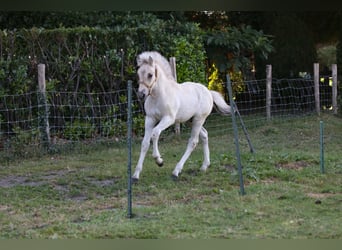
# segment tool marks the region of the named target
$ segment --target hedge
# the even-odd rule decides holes
[[[201,82],[205,82],[205,56],[200,29],[193,23],[182,25],[176,21],[173,25],[168,21],[163,21],[155,18],[154,21],[137,23],[137,20],[130,25],[120,25],[110,28],[83,27],[73,28],[61,28],[48,30],[35,28],[15,31],[0,30],[0,80],[1,84],[0,94],[13,94],[36,90],[37,63],[47,64],[48,90],[85,91],[87,83],[92,91],[105,91],[125,88],[125,84],[128,79],[135,79],[135,59],[137,54],[146,50],[158,50],[167,57],[176,56],[177,60],[177,70],[180,82],[189,80]]]

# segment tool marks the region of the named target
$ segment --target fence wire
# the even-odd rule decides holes
[[[127,133],[127,89],[118,91],[94,93],[74,92],[63,92],[51,91],[46,93],[49,126],[52,145],[62,147],[76,142],[85,143],[104,141],[125,141]],[[0,95],[0,153],[9,158],[13,155],[24,155],[28,152],[27,148],[40,153],[41,147],[39,121],[39,114],[42,108],[39,104],[39,92],[31,92],[14,95]],[[279,119],[306,115],[315,113],[314,80],[308,80],[302,79],[273,79],[272,88],[271,115]],[[235,101],[247,127],[261,126],[266,120],[266,80],[244,81],[244,90],[234,94]],[[144,118],[143,103],[139,100],[134,89],[132,106],[133,110],[133,136],[138,137],[143,136],[144,128]],[[230,117],[221,117],[214,112],[208,119],[206,126],[210,134],[219,135],[231,132]],[[332,106],[332,88],[324,77],[320,84],[320,105],[322,110],[329,111]],[[182,131],[190,130],[189,125],[182,125]],[[168,132],[173,133],[173,128],[169,128]]]

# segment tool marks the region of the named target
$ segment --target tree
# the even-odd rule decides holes
[[[267,35],[261,30],[257,29],[251,25],[260,26],[264,21],[264,16],[262,12],[239,12],[217,11],[202,11],[198,12],[185,12],[184,14],[190,21],[198,22],[200,26],[204,31],[204,42],[210,67],[214,63],[224,77],[227,71],[234,72],[242,72],[246,79],[254,78],[255,69],[258,68],[257,61],[264,68],[265,61],[273,50],[272,41],[272,37]]]
[[[300,20],[306,24],[307,28],[311,31],[315,44],[330,43],[338,41],[339,28],[341,21],[341,11],[321,11],[319,12],[299,12],[295,14]]]
[[[207,31],[205,38],[205,43],[208,55],[216,64],[221,72],[232,71],[241,71],[246,74],[253,68],[254,56],[266,59],[268,58],[269,53],[273,51],[273,47],[271,44],[270,36],[265,35],[262,31],[258,31],[249,26],[243,26],[240,28],[232,27],[222,30]]]
[[[293,13],[281,13],[275,17],[272,27],[272,33],[274,37],[274,42],[275,52],[270,55],[270,62],[273,66],[273,75],[278,78],[283,77],[298,77],[298,72],[312,72],[312,66],[316,59],[317,58],[315,44],[312,33],[308,28],[306,24]]]
[[[338,75],[338,79],[341,79],[342,77],[342,12],[339,12],[339,18],[340,20],[338,28],[338,42],[336,48],[337,49],[336,53],[337,61]],[[341,84],[339,84],[338,95],[339,95],[338,100],[338,104],[340,113],[341,115],[342,105],[342,93],[341,95],[342,88]],[[340,82],[342,81],[340,80],[339,80]]]
[[[316,60],[316,49],[318,45],[327,44],[336,44],[339,27],[342,21],[340,11],[300,12],[260,12],[235,11],[227,13],[229,20],[229,24],[235,27],[239,27],[243,25],[249,25],[257,30],[261,30],[266,34],[272,35],[274,39],[273,45],[275,49],[267,63],[274,63],[274,75],[281,77],[289,77],[292,73],[295,77],[297,71],[312,70],[312,65]],[[265,60],[256,59],[256,69],[261,68],[262,70],[257,70],[256,73],[257,78],[261,78],[265,77],[265,72],[263,68],[265,64]]]

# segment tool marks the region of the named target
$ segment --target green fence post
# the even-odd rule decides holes
[[[131,161],[132,155],[132,81],[128,79],[128,90],[127,111],[127,140],[128,150],[127,171],[127,180],[128,188],[127,186],[128,206],[128,215],[127,213],[128,218],[132,218],[132,180],[131,175],[132,175],[131,171],[132,159]]]
[[[325,172],[324,163],[324,126],[323,121],[320,121],[320,169],[322,174],[326,173]]]
[[[242,170],[239,145],[238,135],[238,131],[236,123],[235,111],[235,107],[232,93],[232,88],[229,76],[227,73],[227,83],[226,83],[228,91],[229,98],[231,107],[233,112],[232,113],[232,122],[234,134],[234,140],[236,148],[236,153],[238,168],[239,179],[240,187],[240,195],[245,195],[244,184]]]

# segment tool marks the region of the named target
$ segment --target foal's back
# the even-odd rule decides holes
[[[193,117],[204,118],[204,119],[211,113],[213,106],[213,100],[212,96],[210,92],[206,87],[201,84],[192,82],[185,82],[180,84],[179,83],[178,92],[178,99],[180,103],[179,107],[179,111],[176,119],[182,122],[186,121]]]

